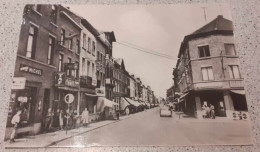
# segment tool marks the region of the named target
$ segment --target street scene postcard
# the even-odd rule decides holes
[[[103,146],[185,146],[208,145],[252,145],[250,118],[244,85],[244,79],[239,60],[239,51],[234,40],[234,31],[232,18],[229,6],[225,4],[153,5],[38,5],[31,4],[25,6],[22,15],[21,26],[9,104],[4,142],[5,148],[48,147],[80,147]]]

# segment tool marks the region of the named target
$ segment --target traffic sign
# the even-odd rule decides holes
[[[64,99],[67,104],[69,104],[73,102],[74,100],[74,95],[72,94],[68,94],[66,95],[65,95]]]

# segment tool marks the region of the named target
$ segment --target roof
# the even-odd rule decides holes
[[[216,18],[207,24],[200,28],[191,34],[195,34],[207,32],[218,30],[229,31],[233,31],[233,26],[232,21],[229,20],[224,18],[223,17],[222,15],[218,15],[217,18]]]
[[[181,44],[178,56],[179,59],[181,55],[186,46],[188,41],[195,38],[200,38],[211,35],[215,35],[219,34],[224,35],[233,35],[233,25],[232,21],[229,20],[224,18],[223,17],[222,15],[218,15],[215,19],[197,30],[191,34],[185,36],[183,41]]]

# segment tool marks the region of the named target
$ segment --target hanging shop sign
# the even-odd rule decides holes
[[[64,72],[58,72],[60,73],[56,73],[55,76],[55,84],[60,85],[64,85],[65,83],[66,76]]]
[[[73,102],[74,100],[74,95],[72,94],[68,94],[66,95],[65,95],[64,99],[65,103],[69,104]]]
[[[33,74],[40,76],[42,76],[43,70],[32,67],[27,65],[21,64],[19,70],[25,72]]]
[[[24,77],[14,77],[13,79],[11,88],[14,89],[24,89],[25,87],[26,78]]]

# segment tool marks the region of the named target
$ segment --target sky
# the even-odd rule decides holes
[[[188,35],[214,19],[219,15],[223,15],[224,18],[232,20],[229,5],[223,4],[189,4],[155,5],[149,5],[67,5],[72,11],[88,20],[97,30],[106,31],[114,31],[117,42],[113,43],[113,57],[118,58],[123,58],[126,69],[129,73],[141,78],[142,82],[146,85],[149,85],[157,96],[166,97],[166,90],[172,86],[173,80],[172,71],[176,64],[180,45],[186,35]],[[161,53],[173,58],[171,59],[161,57],[142,52],[138,50],[119,44],[121,42],[126,42],[150,50]],[[206,20],[204,13],[204,6],[205,8]]]

